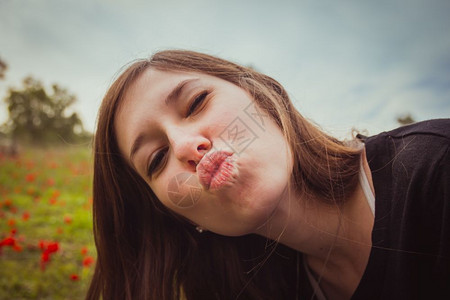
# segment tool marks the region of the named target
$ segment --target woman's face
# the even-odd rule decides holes
[[[216,77],[198,73],[163,71],[148,68],[129,88],[120,106],[115,119],[115,128],[120,150],[130,165],[146,181],[160,201],[170,209],[204,228],[220,234],[232,236],[253,233],[264,224],[276,208],[285,193],[292,169],[292,157],[286,141],[280,129],[266,112],[257,107],[249,93],[234,84]]]

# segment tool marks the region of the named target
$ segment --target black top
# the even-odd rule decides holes
[[[422,122],[400,128],[365,139],[367,157],[372,174],[375,191],[375,219],[372,234],[373,245],[367,266],[360,283],[352,298],[353,299],[450,299],[450,123],[450,119],[441,119]],[[306,286],[304,290],[306,299],[311,299],[312,287]],[[300,284],[309,284],[304,273]]]

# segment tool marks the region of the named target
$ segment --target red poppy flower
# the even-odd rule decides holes
[[[45,241],[40,240],[39,243],[39,248],[42,250],[44,250],[46,242],[45,244]]]
[[[46,250],[50,253],[57,252],[59,248],[59,244],[56,242],[52,242],[54,243],[49,243]]]
[[[13,227],[14,226],[16,222],[15,223],[15,219],[9,219],[8,222],[8,226]]]
[[[82,251],[80,251],[82,256],[85,256],[87,254],[88,250],[89,249],[85,246],[80,250]]]
[[[76,274],[71,274],[70,277],[71,280],[74,281],[78,281],[79,280],[79,276]]]
[[[52,194],[52,198],[58,198],[60,195],[60,191],[59,190],[55,190]]]
[[[41,256],[41,262],[43,262],[44,263],[49,261],[50,259],[50,253],[48,251],[44,251]]]
[[[5,246],[11,246],[15,245],[16,242],[14,238],[12,237],[8,237],[6,238],[1,241],[0,242],[0,247]]]
[[[27,174],[25,178],[27,182],[34,182],[36,178],[36,174],[32,173],[28,173],[30,174]]]
[[[27,221],[30,217],[30,213],[27,211],[25,211],[22,215],[22,217],[23,221]]]
[[[44,270],[46,265],[50,260],[50,254],[51,254],[58,251],[59,250],[59,246],[58,242],[51,242],[47,243],[43,241],[40,241],[39,246],[43,251],[41,257],[41,269]]]
[[[94,258],[90,256],[86,256],[83,260],[82,264],[83,264],[84,267],[89,267],[93,262],[94,264]]]
[[[0,255],[3,246],[10,246],[14,251],[21,252],[22,250],[22,246],[19,245],[14,237],[10,236],[0,241]]]
[[[72,218],[68,215],[64,216],[64,221],[66,224],[70,224],[72,222]]]

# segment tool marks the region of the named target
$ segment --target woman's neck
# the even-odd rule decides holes
[[[341,290],[341,294],[350,296],[358,285],[367,264],[371,247],[371,235],[374,217],[359,183],[354,193],[344,204],[339,207],[326,204],[319,199],[306,199],[298,195],[286,193],[286,197],[281,198],[279,207],[268,222],[258,229],[257,233],[279,242],[304,254],[309,266],[316,275],[320,277],[324,287],[329,286],[328,291]],[[363,167],[372,187],[370,170],[363,154]]]

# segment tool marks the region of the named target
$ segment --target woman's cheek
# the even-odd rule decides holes
[[[167,184],[166,195],[168,201],[166,203],[175,210],[191,208],[197,205],[200,199],[203,190],[201,186],[195,173],[185,172],[180,172],[169,179]]]

